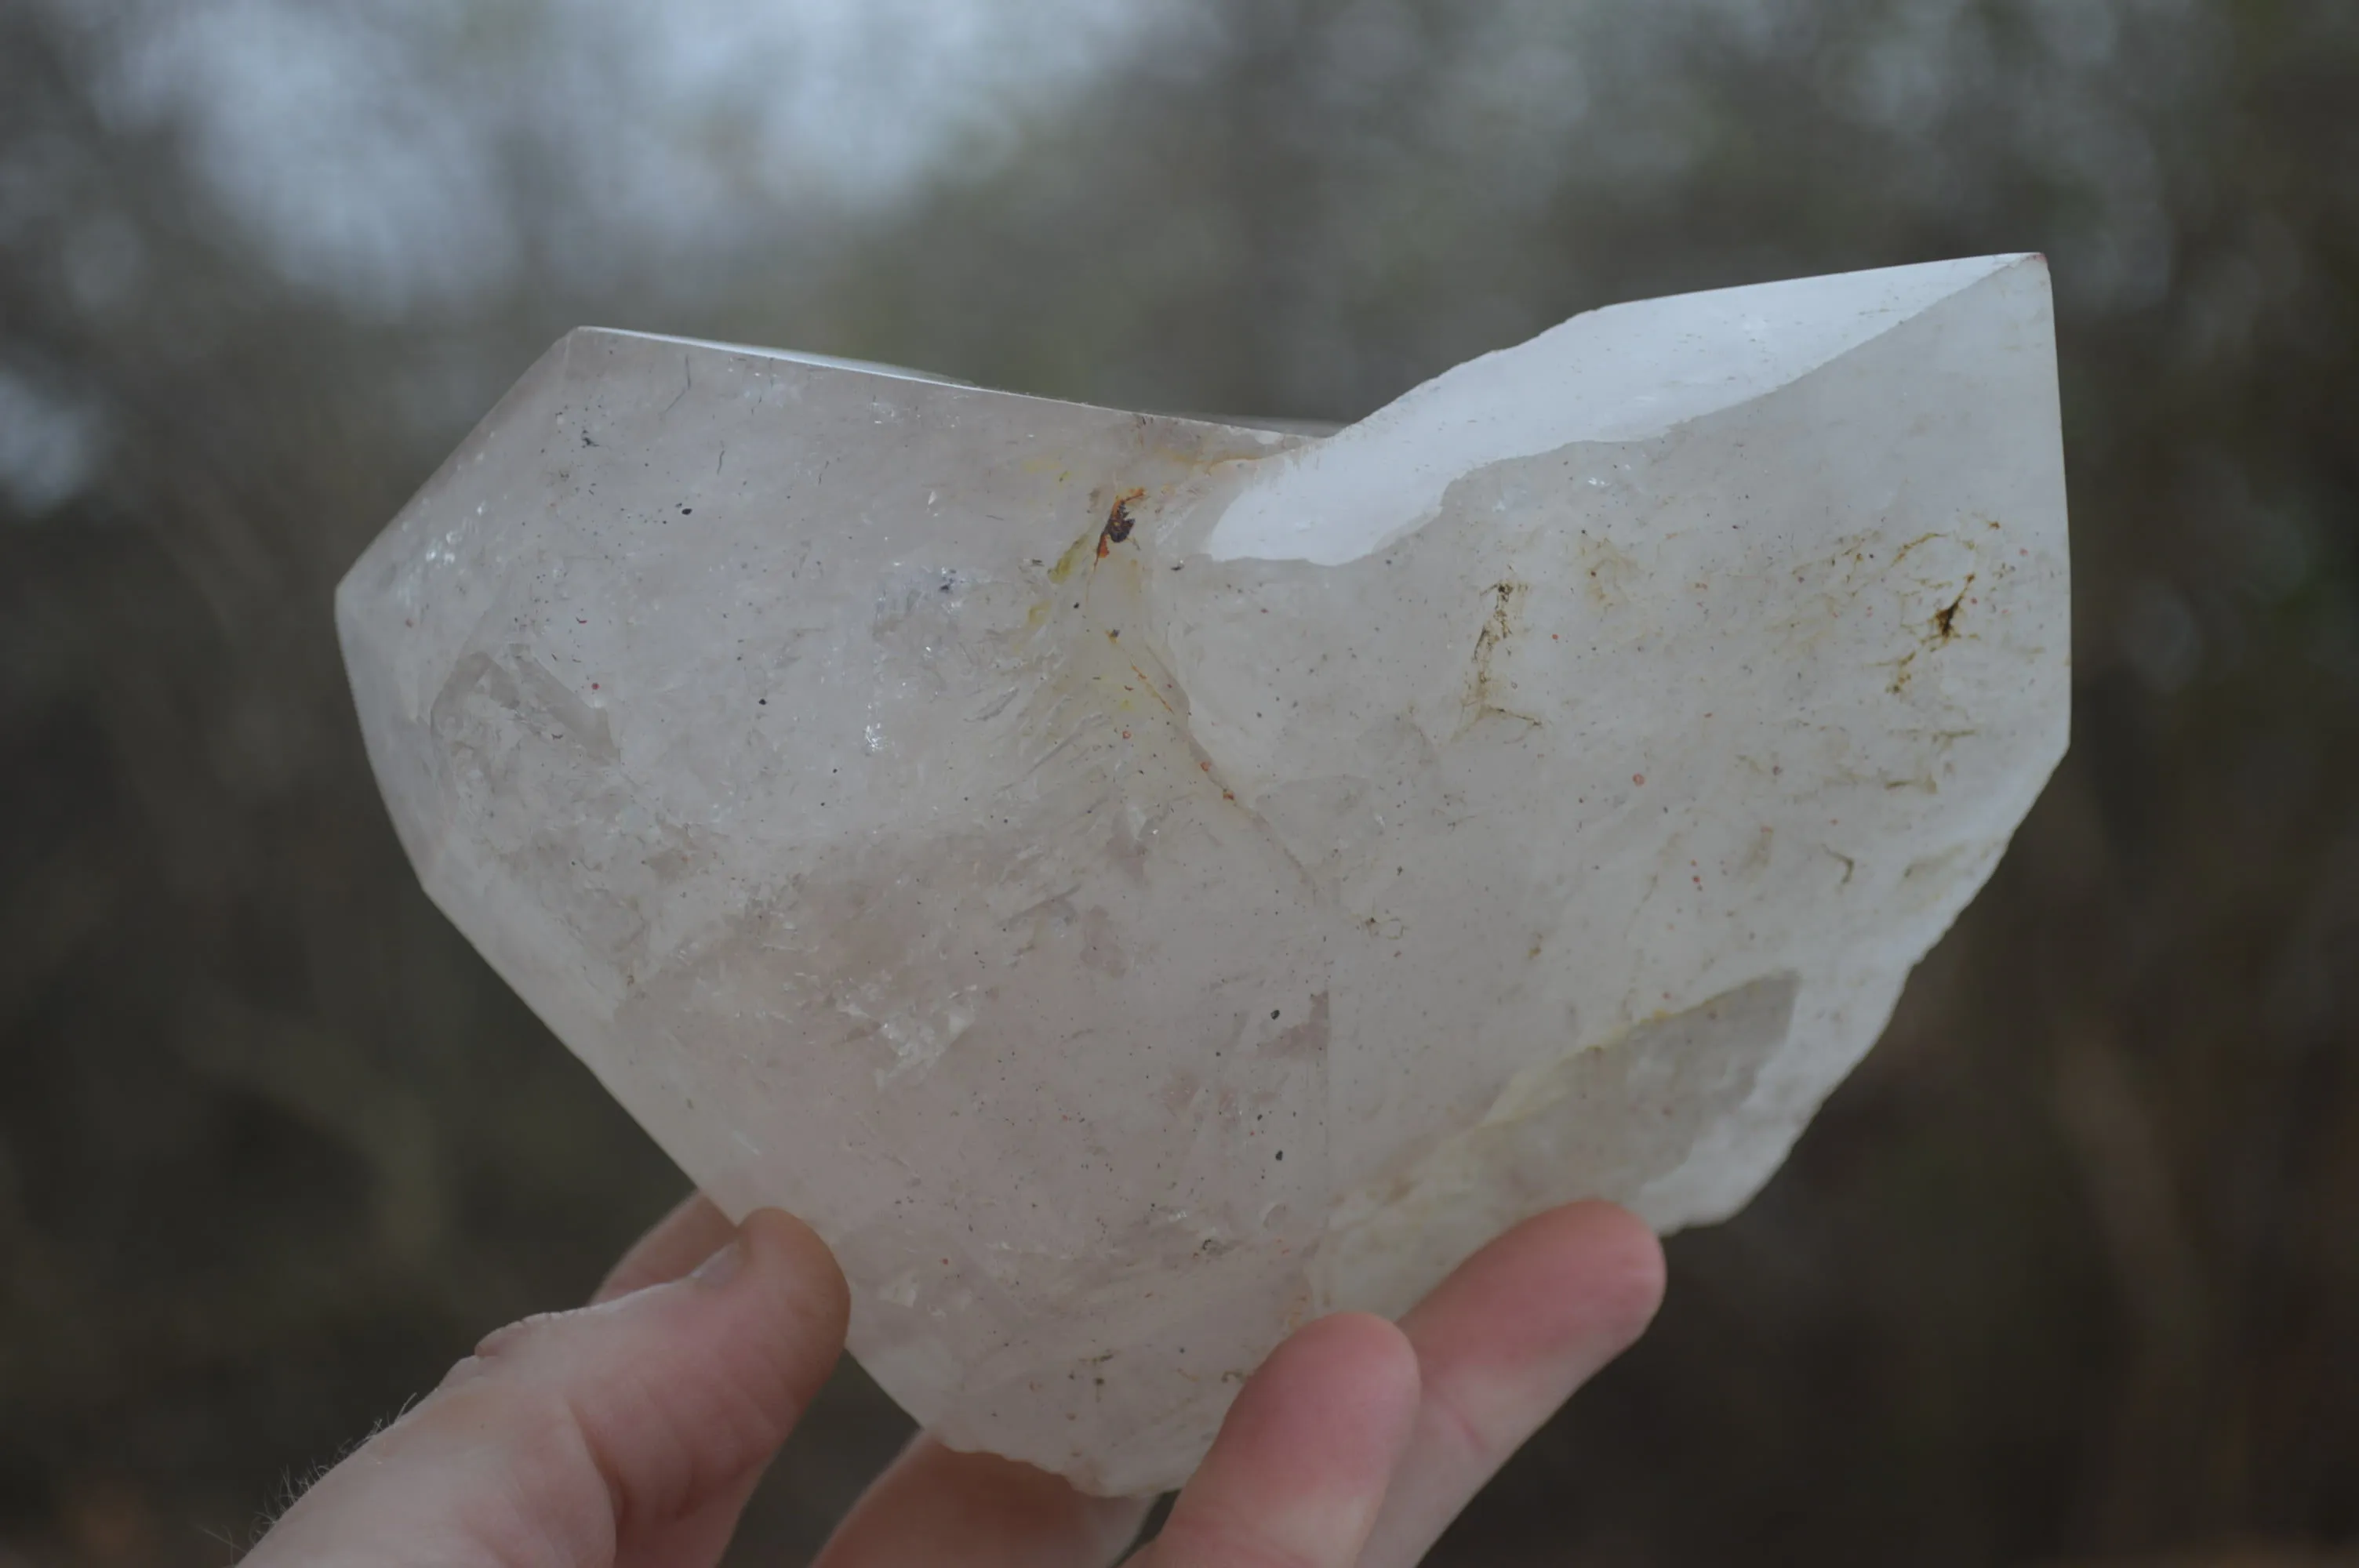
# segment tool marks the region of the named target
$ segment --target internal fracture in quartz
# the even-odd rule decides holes
[[[405,846],[436,902],[697,1182],[733,1212],[776,1204],[805,1217],[834,1247],[854,1288],[853,1350],[885,1388],[950,1444],[1000,1451],[1116,1494],[1172,1486],[1200,1457],[1241,1379],[1293,1325],[1333,1307],[1398,1312],[1491,1235],[1558,1201],[1603,1195],[1667,1228],[1727,1216],[1767,1179],[1814,1108],[1879,1033],[1908,971],[1984,881],[2066,743],[2067,542],[2049,287],[2038,258],[1999,256],[1610,308],[1453,370],[1326,440],[1016,396],[846,362],[597,330],[570,334],[524,378],[356,565],[338,593],[339,624],[370,752]]]

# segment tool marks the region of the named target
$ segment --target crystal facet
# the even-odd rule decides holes
[[[1666,1228],[1727,1215],[1767,1180],[1813,1109],[1879,1033],[1908,972],[1985,879],[2065,745],[2069,664],[2065,511],[2049,287],[2038,258],[1999,256],[1614,307],[1455,369],[1329,439],[1068,405],[794,355],[596,330],[570,334],[526,376],[356,565],[338,593],[339,623],[371,755],[405,845],[435,900],[686,1170],[729,1210],[788,1206],[833,1245],[854,1288],[853,1348],[881,1384],[949,1443],[1013,1454],[1116,1494],[1174,1485],[1201,1455],[1240,1380],[1291,1326],[1335,1306],[1398,1312],[1489,1236],[1559,1200],[1606,1195]]]

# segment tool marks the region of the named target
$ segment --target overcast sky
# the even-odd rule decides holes
[[[673,302],[714,297],[731,268],[791,268],[799,243],[849,242],[945,177],[986,171],[1041,126],[1053,134],[1032,147],[1043,180],[1096,178],[1053,130],[1082,92],[1149,78],[1216,81],[1229,59],[1221,17],[1277,16],[1282,0],[35,0],[85,48],[77,65],[110,131],[168,141],[266,278],[367,319],[454,319],[516,287],[612,297],[618,283],[659,319]],[[1350,0],[1306,6],[1288,87],[1316,213],[1291,232],[1302,270],[1347,278],[1379,251],[1388,212],[1424,202],[1419,179],[1473,194],[1443,206],[1503,234],[1571,189],[1613,202],[1659,189],[1676,201],[1701,151],[1745,113],[1742,81],[1775,82],[1855,124],[1885,170],[1857,199],[1882,214],[1995,200],[1992,171],[2037,168],[2076,191],[2069,222],[2049,235],[2066,302],[2082,310],[2142,306],[2169,286],[2173,244],[2156,136],[2170,135],[2220,58],[2191,0]],[[42,365],[12,362],[0,343],[0,491],[26,513],[49,510],[80,489],[102,449],[103,412]],[[59,254],[75,301],[101,311],[156,265],[135,223],[97,200],[62,225]],[[0,244],[49,183],[41,146],[0,147]],[[2033,44],[2003,54],[1994,29],[2028,19]]]
[[[52,0],[92,33],[104,110],[124,125],[176,129],[200,172],[291,281],[332,291],[350,307],[389,310],[464,296],[510,279],[528,242],[516,203],[527,180],[561,200],[568,233],[537,265],[593,265],[609,248],[675,234],[706,248],[795,221],[891,204],[945,162],[986,160],[1010,144],[1023,116],[1047,114],[1097,74],[1126,69],[1144,49],[1180,62],[1212,42],[1203,7],[1156,0],[668,0],[662,6],[608,0]]]

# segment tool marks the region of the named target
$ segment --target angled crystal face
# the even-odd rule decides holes
[[[1879,1033],[1908,971],[1984,881],[2064,746],[2069,668],[2065,514],[2045,266],[2012,256],[1734,290],[1599,311],[1451,372],[1327,439],[1059,404],[841,362],[587,329],[531,370],[352,570],[338,617],[370,752],[405,845],[438,903],[695,1179],[734,1213],[772,1203],[803,1215],[835,1246],[854,1289],[853,1350],[886,1389],[951,1444],[996,1449],[1112,1493],[1169,1487],[1194,1465],[1242,1379],[1292,1325],[1335,1306],[1398,1311],[1499,1228],[1557,1201],[1606,1195],[1667,1227],[1726,1215],[1766,1181],[1814,1108]]]

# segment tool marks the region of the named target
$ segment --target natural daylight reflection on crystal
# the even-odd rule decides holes
[[[853,1281],[854,1352],[881,1384],[947,1442],[1020,1457],[1110,1494],[1170,1487],[1202,1453],[1241,1379],[1292,1325],[1339,1306],[1397,1313],[1488,1237],[1560,1200],[1604,1195],[1666,1228],[1727,1216],[1767,1179],[1814,1108],[1878,1035],[1908,973],[1986,878],[2066,744],[2069,668],[2066,522],[2049,293],[2043,262],[2012,255],[1770,285],[1605,308],[1452,370],[1328,439],[1016,396],[848,362],[602,330],[574,331],[531,370],[358,562],[338,592],[339,625],[370,753],[404,844],[437,903],[693,1178],[733,1213],[777,1204],[817,1227]]]

